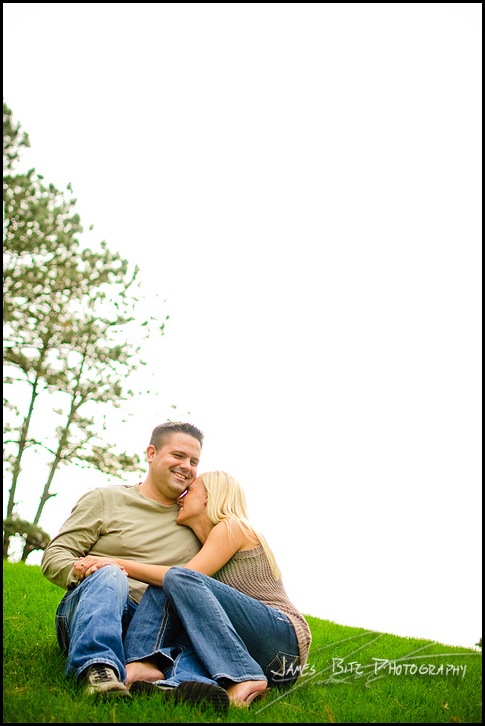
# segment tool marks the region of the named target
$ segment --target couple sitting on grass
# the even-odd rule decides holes
[[[217,471],[196,476],[204,434],[190,423],[171,422],[155,427],[146,451],[149,470],[145,481],[134,486],[122,485],[95,489],[82,496],[57,536],[49,543],[42,560],[42,572],[48,579],[67,590],[56,611],[57,640],[67,656],[66,673],[76,676],[86,693],[129,697],[136,692],[161,693],[189,703],[207,702],[221,712],[231,706],[248,706],[272,687],[286,688],[295,683],[307,660],[312,635],[304,617],[288,598],[275,559],[263,536],[248,523],[244,492],[231,475]]]

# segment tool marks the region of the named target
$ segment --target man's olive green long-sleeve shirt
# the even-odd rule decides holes
[[[184,565],[199,551],[201,544],[190,528],[177,525],[175,521],[179,508],[177,504],[165,506],[141,494],[138,484],[110,486],[91,490],[80,498],[57,536],[53,538],[44,553],[41,564],[42,572],[47,579],[66,590],[76,585],[77,581],[73,574],[73,565],[78,558],[90,554],[126,558],[145,563],[161,565]],[[147,585],[129,577],[130,595],[138,603]]]

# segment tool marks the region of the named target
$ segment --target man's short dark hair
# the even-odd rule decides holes
[[[179,422],[169,421],[155,427],[152,433],[149,444],[152,445],[157,449],[161,448],[166,442],[170,435],[174,433],[185,433],[197,439],[202,447],[203,443],[204,435],[197,427],[192,424],[185,422]]]

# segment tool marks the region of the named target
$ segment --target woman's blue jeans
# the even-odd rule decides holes
[[[197,680],[227,686],[234,682],[253,680],[268,680],[269,685],[290,686],[300,674],[300,662],[297,638],[292,624],[285,614],[210,577],[183,567],[171,567],[165,575],[163,587],[148,586],[128,627],[124,643],[127,663],[147,659],[155,662],[166,677],[166,685],[177,685],[184,680]]]
[[[123,638],[137,605],[129,596],[128,578],[117,565],[109,565],[101,568],[86,578],[73,589],[66,592],[57,609],[56,618],[57,639],[61,648],[67,655],[66,674],[74,674],[78,677],[87,668],[96,663],[106,664],[115,669],[121,681],[126,679],[125,658],[123,643]]]

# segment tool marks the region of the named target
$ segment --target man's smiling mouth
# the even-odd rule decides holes
[[[171,472],[181,481],[186,481],[187,477],[179,472],[173,471],[175,472]]]

